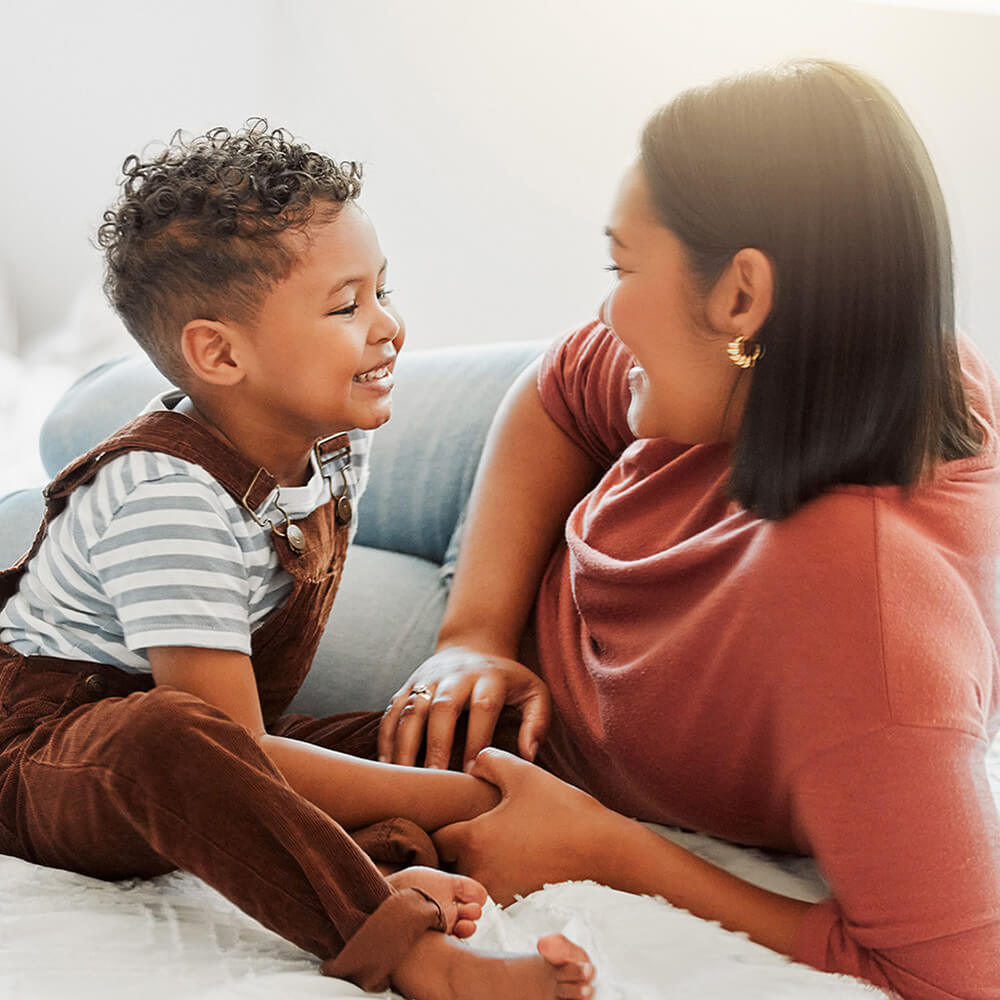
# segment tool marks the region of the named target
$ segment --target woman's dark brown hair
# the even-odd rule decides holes
[[[954,321],[950,230],[939,185],[925,148],[905,112],[883,87],[854,69],[831,62],[810,59],[684,92],[649,120],[641,141],[641,162],[660,221],[684,243],[693,272],[704,290],[709,289],[739,249],[753,246],[770,256],[777,276],[773,310],[757,336],[766,353],[755,368],[733,462],[732,493],[748,509],[766,518],[780,519],[831,486],[842,484],[914,484],[934,462],[973,455],[979,445],[961,385]]]

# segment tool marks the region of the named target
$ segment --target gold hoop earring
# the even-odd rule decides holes
[[[748,340],[744,336],[739,336],[727,344],[726,352],[729,359],[734,365],[742,369],[748,369],[753,368],[764,353],[764,348],[761,344]]]

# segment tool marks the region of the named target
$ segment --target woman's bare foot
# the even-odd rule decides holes
[[[441,934],[427,932],[419,940],[392,974],[393,988],[414,1000],[586,1000],[593,995],[593,967],[586,952],[560,934],[545,936],[537,942],[538,955],[509,955],[478,952]]]
[[[482,914],[482,908],[488,897],[485,888],[474,879],[425,867],[415,866],[386,875],[386,879],[395,890],[399,891],[406,888],[415,888],[434,898],[440,908],[444,924],[443,930],[460,938],[470,937],[474,932],[476,923]]]

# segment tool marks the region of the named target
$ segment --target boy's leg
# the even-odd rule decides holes
[[[15,853],[34,861],[106,878],[153,875],[177,868],[195,873],[269,928],[322,958],[336,956],[351,939],[352,953],[366,955],[362,986],[380,988],[416,939],[439,919],[436,907],[413,890],[394,894],[374,866],[340,826],[292,790],[246,731],[196,698],[166,687],[70,707],[69,714],[41,719],[30,732],[13,740],[0,757],[0,821],[17,840]],[[338,962],[338,973],[351,979],[353,969]],[[374,970],[368,952],[374,947],[377,957]]]

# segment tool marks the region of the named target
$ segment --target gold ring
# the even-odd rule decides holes
[[[410,695],[431,700],[433,696],[429,688],[423,684],[417,684],[411,690]]]

